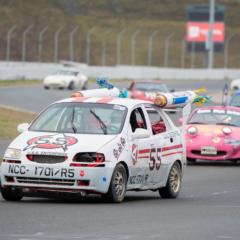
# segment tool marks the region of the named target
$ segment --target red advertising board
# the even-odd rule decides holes
[[[187,29],[186,40],[189,42],[200,42],[198,43],[206,42],[207,40],[209,28],[209,23],[207,22],[188,22],[187,25]],[[225,26],[223,22],[215,22],[214,24],[213,39],[215,43],[222,43],[224,42],[225,32]]]

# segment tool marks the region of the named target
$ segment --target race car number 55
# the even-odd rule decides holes
[[[74,169],[69,168],[65,168],[55,169],[51,167],[35,166],[34,167],[32,171],[26,166],[22,165],[9,165],[8,172],[10,174],[17,174],[24,175],[31,172],[31,174],[33,174],[37,176],[56,177],[74,178]]]

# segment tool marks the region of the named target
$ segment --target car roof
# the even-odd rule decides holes
[[[153,102],[145,100],[133,99],[127,98],[123,98],[105,97],[74,97],[76,98],[71,98],[63,99],[59,101],[55,102],[56,103],[69,102],[76,103],[80,102],[85,103],[93,103],[110,104],[114,104],[126,106],[127,108],[131,108],[139,104],[144,104],[142,103],[150,104],[148,103],[152,104]]]

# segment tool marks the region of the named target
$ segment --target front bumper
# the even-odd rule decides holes
[[[47,82],[44,82],[44,86],[50,87],[53,88],[67,88],[68,87],[68,83],[67,82],[57,81],[51,81]]]
[[[105,167],[81,167],[57,166],[52,167],[46,164],[38,164],[34,165],[30,164],[18,164],[2,163],[1,168],[1,183],[2,187],[16,187],[24,189],[29,192],[42,191],[47,191],[51,192],[56,191],[64,193],[67,192],[78,192],[85,191],[101,193],[107,193],[112,174],[113,169],[105,165]]]
[[[235,146],[228,144],[221,144],[223,143],[218,144],[214,144],[210,142],[201,142],[189,143],[189,139],[187,142],[187,158],[205,160],[211,161],[211,160],[215,161],[215,160],[219,161],[232,160],[236,160],[240,159],[240,150],[239,146]],[[208,147],[216,150],[216,152],[214,153],[209,154],[203,151],[204,148],[208,148]]]

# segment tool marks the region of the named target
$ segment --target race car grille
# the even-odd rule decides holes
[[[60,179],[44,178],[38,178],[20,177],[16,177],[16,180],[20,183],[36,184],[37,185],[41,184],[48,185],[52,185],[69,186],[73,186],[75,184],[75,180],[64,179]]]
[[[38,163],[51,164],[61,163],[65,161],[66,159],[66,157],[64,156],[55,156],[39,155],[32,155],[32,157],[31,161]]]
[[[212,156],[210,157],[219,156],[223,156],[227,154],[227,152],[225,151],[217,151],[217,154],[211,155],[213,154],[201,154],[201,151],[199,150],[192,150],[191,152],[194,154],[202,156]]]

